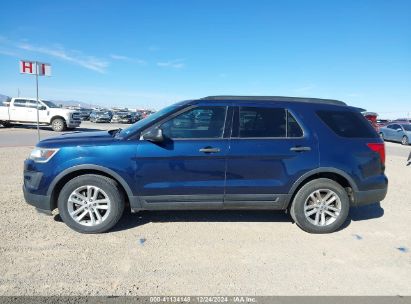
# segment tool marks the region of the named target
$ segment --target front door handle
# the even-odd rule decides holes
[[[290,148],[290,151],[298,152],[302,152],[311,151],[311,147],[301,146],[298,146]]]
[[[216,153],[220,152],[220,149],[219,148],[207,147],[203,147],[205,148],[201,148],[199,151],[199,152],[208,153]]]

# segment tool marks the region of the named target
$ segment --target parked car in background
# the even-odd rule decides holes
[[[133,116],[128,112],[114,112],[113,116],[111,120],[112,123],[124,123],[129,124],[134,123],[133,118]]]
[[[10,127],[14,122],[23,123],[37,123],[37,108],[39,109],[39,123],[42,124],[50,125],[54,131],[60,132],[68,129],[72,129],[81,125],[80,111],[61,108],[51,101],[41,100],[39,102],[39,108],[37,105],[37,100],[33,98],[27,98],[19,97],[17,98],[12,98],[10,102],[5,106],[0,106],[0,123],[5,127]]]
[[[380,136],[385,140],[400,142],[404,145],[409,145],[411,137],[411,124],[409,123],[403,123],[391,122],[391,123],[385,126],[380,128]]]
[[[134,123],[142,119],[141,117],[141,113],[137,111],[135,112],[130,112],[130,114],[132,117],[132,123]]]
[[[411,123],[411,119],[403,118],[399,118],[394,120],[391,122],[402,123]]]
[[[110,111],[93,111],[90,115],[90,122],[101,123],[109,123],[111,120],[111,116],[109,112]]]
[[[99,233],[109,230],[119,221],[125,208],[134,212],[145,210],[231,209],[288,210],[295,223],[304,230],[313,233],[326,233],[337,231],[346,220],[351,207],[379,202],[386,197],[388,182],[385,173],[385,149],[384,142],[357,109],[337,100],[285,97],[253,96],[211,96],[205,98],[177,103],[159,111],[127,128],[117,130],[69,134],[40,141],[24,163],[24,197],[28,203],[49,213],[57,208],[62,219],[70,228],[83,233]],[[198,119],[199,113],[208,113],[206,118]],[[189,119],[191,123],[177,123]]]
[[[82,121],[86,121],[89,120],[90,114],[91,116],[92,110],[90,109],[85,108],[81,108],[79,110],[80,112],[80,116]]]
[[[391,120],[385,119],[377,119],[377,121],[376,121],[378,126],[381,127],[382,127],[390,123]]]

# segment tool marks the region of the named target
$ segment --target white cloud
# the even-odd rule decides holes
[[[91,56],[84,55],[80,52],[76,51],[70,51],[66,50],[62,47],[45,47],[35,46],[31,44],[27,43],[17,43],[16,46],[20,49],[28,51],[35,52],[51,56],[83,67],[100,73],[105,73],[109,63],[105,60]]]
[[[157,66],[162,67],[166,67],[178,69],[183,68],[185,66],[184,59],[174,59],[176,60],[172,60],[164,62],[159,62],[158,61]]]
[[[130,62],[139,64],[143,65],[147,63],[147,62],[141,59],[128,57],[126,56],[114,54],[111,54],[110,57],[115,60],[122,61]]]
[[[0,49],[0,54],[2,55],[14,57],[19,57],[19,54],[13,51],[12,51],[5,49]]]

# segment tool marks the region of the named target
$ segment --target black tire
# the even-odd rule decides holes
[[[69,181],[62,189],[58,198],[58,208],[60,215],[63,220],[69,227],[78,232],[88,234],[93,234],[106,232],[114,226],[118,222],[122,215],[124,210],[124,197],[117,183],[113,180],[105,176],[90,174],[79,176]],[[105,220],[94,226],[86,226],[79,223],[73,219],[69,213],[68,200],[73,191],[83,186],[88,186],[86,185],[94,186],[99,188],[104,191],[111,203],[110,212]]]
[[[408,137],[404,135],[401,142],[403,146],[404,145],[409,145],[409,141]]]
[[[350,206],[349,198],[347,193],[343,187],[335,181],[325,178],[318,178],[320,179],[313,180],[304,185],[297,193],[294,198],[290,209],[290,213],[293,219],[298,226],[305,231],[311,233],[330,233],[336,231],[345,221],[348,215]],[[335,221],[327,225],[319,226],[312,223],[306,218],[304,210],[305,202],[313,192],[321,189],[330,190],[334,192],[339,199],[341,206],[341,210],[335,220]]]
[[[65,131],[67,127],[66,124],[65,120],[61,118],[55,118],[51,123],[52,129],[56,132],[60,132]]]
[[[7,122],[3,122],[0,124],[2,124],[4,128],[9,128],[13,126],[11,123]]]

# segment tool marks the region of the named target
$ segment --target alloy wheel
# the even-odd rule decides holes
[[[329,189],[320,189],[311,193],[306,200],[304,204],[304,213],[307,220],[312,224],[318,226],[326,226],[332,224],[337,219],[341,212],[341,201],[337,194],[333,191]]]
[[[88,185],[82,186],[74,190],[69,196],[67,205],[69,214],[73,220],[82,225],[87,226],[95,226],[101,224],[108,216],[110,212],[111,208],[111,202],[108,196],[101,188],[95,186]]]

